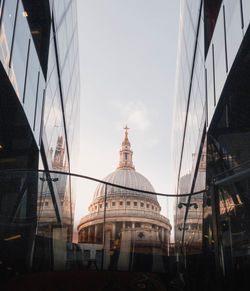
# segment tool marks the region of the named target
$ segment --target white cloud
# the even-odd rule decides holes
[[[146,110],[144,109],[138,109],[134,111],[128,116],[128,123],[132,126],[140,130],[146,130],[150,125],[151,124],[148,118],[148,115]]]
[[[130,127],[135,129],[144,131],[148,129],[151,125],[152,123],[150,119],[150,115],[148,110],[145,104],[141,101],[130,101],[126,105],[119,103],[121,104],[116,104],[118,110],[120,114],[119,113],[119,118],[123,120],[122,122]]]

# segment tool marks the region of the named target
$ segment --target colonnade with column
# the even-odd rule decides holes
[[[78,240],[79,243],[103,244],[103,223],[99,223],[101,224],[97,224],[86,226],[88,227],[83,228],[79,231]],[[107,222],[105,227],[106,231],[110,231],[110,240],[114,240],[118,239],[121,232],[126,229],[140,229],[140,227],[143,232],[144,226],[140,226],[145,224],[144,222],[124,221],[120,221],[116,222]],[[167,229],[161,226],[158,226],[154,224],[147,224],[147,227],[145,229],[149,230],[150,229],[155,230],[156,234],[155,240],[159,240],[162,244],[169,244],[170,236],[170,230]]]
[[[103,223],[99,224],[97,224],[89,226],[80,230],[78,237],[78,242],[81,243],[92,243],[101,244],[103,240]]]

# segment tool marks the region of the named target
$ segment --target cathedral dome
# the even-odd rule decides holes
[[[104,181],[114,184],[136,189],[152,192],[155,192],[154,188],[148,180],[144,176],[132,169],[118,169],[104,178]],[[107,185],[107,196],[124,196],[122,195],[130,196],[134,196],[149,199],[154,201],[158,201],[156,195],[138,192],[124,189],[113,186]],[[101,183],[97,186],[94,196],[94,200],[104,197],[105,193],[105,184]]]
[[[169,247],[171,226],[169,220],[164,216],[160,214],[161,210],[161,206],[158,201],[154,188],[148,179],[136,171],[133,162],[133,153],[130,142],[128,138],[127,125],[125,128],[125,137],[121,145],[121,149],[119,153],[120,157],[117,169],[105,177],[97,186],[93,199],[88,208],[89,214],[84,216],[81,220],[77,228],[78,232],[78,241],[83,250],[89,250],[90,253],[96,250],[97,256],[97,250],[105,249],[104,255],[98,259],[100,265],[103,264],[108,269],[112,259],[111,254],[115,249],[116,257],[116,262],[118,262],[119,270],[128,270],[133,263],[133,258],[137,253],[141,255],[146,251],[146,257],[150,252],[158,258],[162,258],[162,254],[169,254]],[[152,263],[161,266],[164,262],[158,263]],[[123,187],[130,188],[125,190]],[[133,246],[133,251],[130,247]]]
[[[128,137],[127,127],[125,127],[125,137],[122,143],[122,147],[120,151],[120,161],[117,169],[104,178],[104,181],[114,184],[127,187],[150,192],[155,192],[153,187],[146,177],[135,171],[132,159],[133,153]],[[149,200],[158,203],[156,195],[138,192],[107,185],[107,196],[118,197],[124,196],[129,197],[133,196],[134,197]],[[94,196],[93,201],[103,199],[105,195],[105,184],[101,183],[97,186]]]

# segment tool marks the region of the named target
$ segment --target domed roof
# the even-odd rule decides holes
[[[155,192],[154,188],[148,180],[144,176],[132,169],[126,169],[118,169],[110,174],[104,178],[104,181],[114,184],[136,189],[152,192]],[[136,196],[137,198],[148,199],[152,200],[157,202],[157,198],[156,195],[138,192],[124,189],[113,186],[107,185],[107,196],[121,196],[125,195],[129,197],[130,196]],[[101,183],[97,186],[94,196],[93,200],[104,198],[105,192],[105,184]]]
[[[106,177],[105,176],[104,181],[114,184],[140,190],[151,192],[155,192],[154,188],[148,180],[144,176],[137,172],[135,170],[132,159],[133,153],[131,149],[131,145],[128,139],[128,134],[127,130],[129,129],[126,125],[125,130],[125,137],[122,143],[122,147],[120,151],[120,161],[117,169]],[[107,196],[111,196],[115,198],[123,196],[137,198],[153,200],[154,202],[158,203],[156,195],[151,194],[143,193],[136,191],[129,190],[107,185]],[[101,183],[97,186],[94,196],[93,201],[104,198],[105,194],[105,184]]]

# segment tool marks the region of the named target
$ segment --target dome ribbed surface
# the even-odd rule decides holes
[[[119,169],[105,177],[104,181],[115,184],[136,189],[153,192],[155,192],[153,187],[146,177],[142,175],[134,170],[130,169]],[[107,185],[107,196],[119,195],[123,194],[127,195],[132,194],[142,198],[149,198],[155,201],[157,201],[156,195],[127,190]],[[97,187],[94,196],[93,200],[99,199],[104,197],[105,193],[105,184],[100,183]]]

